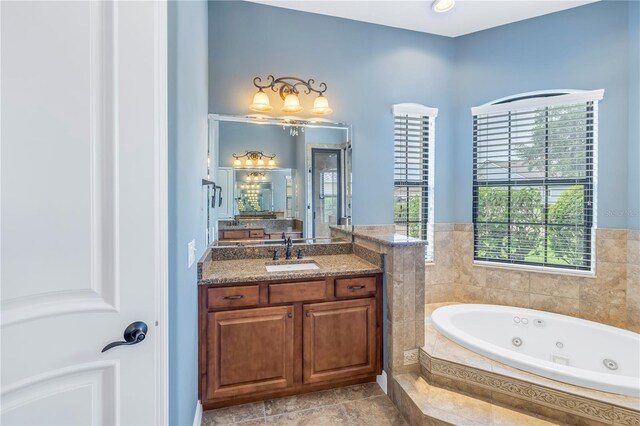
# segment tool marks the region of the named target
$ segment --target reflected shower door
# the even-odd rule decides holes
[[[329,225],[337,225],[341,216],[342,208],[342,190],[341,149],[318,149],[314,148],[312,151],[312,188],[313,236],[319,238],[326,237],[330,237],[330,232]]]

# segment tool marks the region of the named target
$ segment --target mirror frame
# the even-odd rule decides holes
[[[211,122],[237,122],[261,125],[276,125],[284,127],[301,126],[309,128],[346,130],[347,134],[345,151],[350,153],[349,167],[345,174],[350,174],[347,178],[349,187],[345,193],[344,216],[349,220],[349,224],[353,223],[352,212],[353,153],[353,128],[352,124],[340,122],[332,122],[326,119],[313,117],[307,118],[288,116],[278,118],[259,114],[251,115],[237,115],[214,113],[209,113],[207,117],[208,131],[208,136],[206,157],[207,161],[207,180],[215,181],[211,174],[219,167],[212,164],[212,150],[219,148],[211,146],[214,142],[218,143],[217,138],[220,129],[212,127]],[[214,229],[217,234],[217,216],[213,228],[211,223],[210,210],[205,201],[206,219],[206,235],[207,247],[217,241],[217,235],[211,235],[210,231]],[[306,222],[309,208],[308,203],[306,210],[303,215]],[[211,195],[211,188],[207,188],[207,201]],[[309,188],[304,188],[304,196]],[[216,157],[215,161],[220,161]],[[311,160],[307,158],[307,163]],[[304,238],[308,238],[305,234]]]

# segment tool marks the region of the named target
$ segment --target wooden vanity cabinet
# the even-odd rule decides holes
[[[382,280],[381,273],[363,276],[313,278],[306,281],[298,280],[239,283],[224,285],[199,285],[199,396],[205,409],[221,407],[357,383],[372,382],[382,369]]]
[[[207,376],[207,397],[217,398],[230,397],[268,390],[287,388],[293,384],[294,333],[293,306],[280,306],[207,313],[207,322],[209,337],[207,342],[209,358],[207,368],[213,369]]]
[[[355,375],[375,373],[377,364],[376,353],[376,300],[372,298],[359,299],[311,304],[303,306],[303,375],[304,383],[315,383],[350,377]]]

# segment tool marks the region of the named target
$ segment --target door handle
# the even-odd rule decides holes
[[[141,321],[138,321],[131,324],[125,329],[123,337],[124,337],[125,341],[118,341],[110,343],[103,348],[101,352],[104,352],[117,346],[126,345],[133,345],[139,343],[144,340],[148,331],[147,324]]]

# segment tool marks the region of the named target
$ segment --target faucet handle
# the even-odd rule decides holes
[[[297,259],[302,259],[304,258],[304,254],[302,249],[299,249],[297,253]]]
[[[272,260],[278,260],[278,250],[276,249],[277,250],[273,250],[273,256]]]

